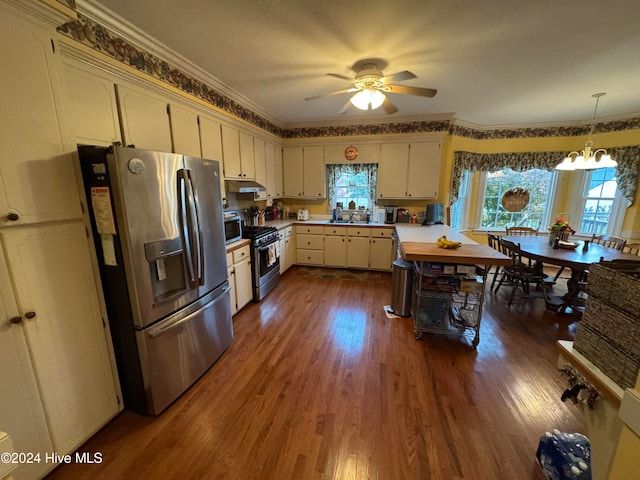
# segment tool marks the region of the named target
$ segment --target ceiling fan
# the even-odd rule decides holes
[[[364,63],[353,79],[336,73],[328,73],[327,75],[353,82],[355,87],[340,90],[322,95],[308,97],[304,100],[311,100],[323,97],[356,92],[338,113],[346,113],[350,103],[362,110],[375,109],[381,106],[387,114],[392,114],[399,110],[383,93],[407,94],[433,98],[437,92],[436,89],[397,85],[391,83],[416,78],[414,74],[408,71],[399,72],[386,76],[377,67],[375,63]]]

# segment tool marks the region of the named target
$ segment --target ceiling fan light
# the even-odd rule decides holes
[[[356,107],[362,110],[367,110],[371,100],[371,94],[369,90],[362,90],[355,94],[349,101]]]
[[[371,93],[371,109],[373,110],[379,108],[383,103],[385,99],[385,97],[383,93],[378,90],[373,90]]]

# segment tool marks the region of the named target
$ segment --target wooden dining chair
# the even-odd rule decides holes
[[[500,237],[487,231],[487,244],[492,248],[502,253],[500,245]],[[499,264],[492,267],[495,268],[493,274],[493,278],[491,286],[492,291],[496,281],[499,274],[500,268]]]
[[[512,285],[508,306],[511,306],[516,292],[520,289],[524,296],[529,296],[530,289],[530,285],[534,284],[537,290],[541,290],[545,301],[545,305],[548,304],[547,292],[543,281],[548,277],[539,268],[535,268],[523,263],[520,245],[501,238],[500,243],[504,253],[511,257],[512,264],[502,267],[502,275],[494,292],[497,293],[500,288],[506,280],[511,281]]]
[[[639,255],[640,257],[640,243],[626,243],[624,247],[623,246],[623,250],[625,253],[629,253],[635,255]]]
[[[516,227],[507,227],[506,230],[506,235],[521,235],[536,236],[538,235],[538,231],[539,230],[528,227],[514,226]]]
[[[593,234],[591,241],[591,243],[600,245],[622,251],[626,244],[626,240],[619,237],[614,236],[600,235]]]

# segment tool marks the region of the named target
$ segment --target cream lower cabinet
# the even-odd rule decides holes
[[[280,274],[284,273],[289,268],[296,263],[296,240],[295,233],[292,226],[288,226],[279,231],[280,259]]]
[[[77,448],[121,410],[113,367],[108,328],[102,317],[89,246],[84,225],[78,223],[42,226],[2,232],[0,237],[4,250],[0,255],[8,261],[0,267],[0,287],[3,303],[0,331],[3,347],[0,357],[10,356],[20,361],[2,363],[2,398],[0,402],[0,426],[13,438],[15,451],[66,454]],[[15,478],[37,478],[41,472],[22,475],[20,466]],[[4,343],[12,344],[13,351],[5,351]],[[56,465],[44,464],[45,469],[51,469]]]
[[[394,258],[393,251],[393,247],[391,237],[393,230],[391,229],[372,228],[370,234],[371,236],[369,252],[369,268],[373,270],[379,270],[390,271],[392,268],[392,263]]]
[[[347,238],[347,227],[335,226],[324,226],[324,232],[325,236],[324,240],[325,252],[324,262],[325,266],[343,267],[347,266],[347,247],[348,243]]]
[[[231,252],[227,253],[228,277],[231,288],[231,299],[232,315],[234,315],[251,301],[253,297],[252,288],[250,246],[247,245]]]
[[[369,269],[369,249],[370,235],[368,227],[348,227],[347,232],[347,267],[352,268]]]
[[[298,264],[309,265],[324,265],[324,227],[317,225],[296,225],[296,259]]]

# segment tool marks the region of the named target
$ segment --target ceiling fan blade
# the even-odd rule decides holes
[[[346,80],[352,82],[354,81],[354,79],[340,74],[331,73],[327,73],[326,75],[335,77],[337,78]]]
[[[385,99],[381,106],[386,113],[388,114],[392,114],[398,111],[397,107],[386,97],[385,98]]]
[[[344,106],[340,109],[339,114],[343,114],[347,112],[351,104],[350,100],[346,102]]]
[[[408,86],[392,85],[386,85],[384,90],[391,93],[406,94],[415,95],[419,96],[428,97],[434,97],[438,91],[435,89],[425,88]]]
[[[357,88],[353,87],[351,88],[345,89],[332,92],[325,94],[309,97],[305,98],[305,100],[311,100],[323,97],[342,94],[347,93],[354,92],[360,90]]]
[[[384,84],[388,84],[394,81],[402,81],[417,78],[412,72],[407,71],[398,72],[390,75],[385,76],[380,79]]]

